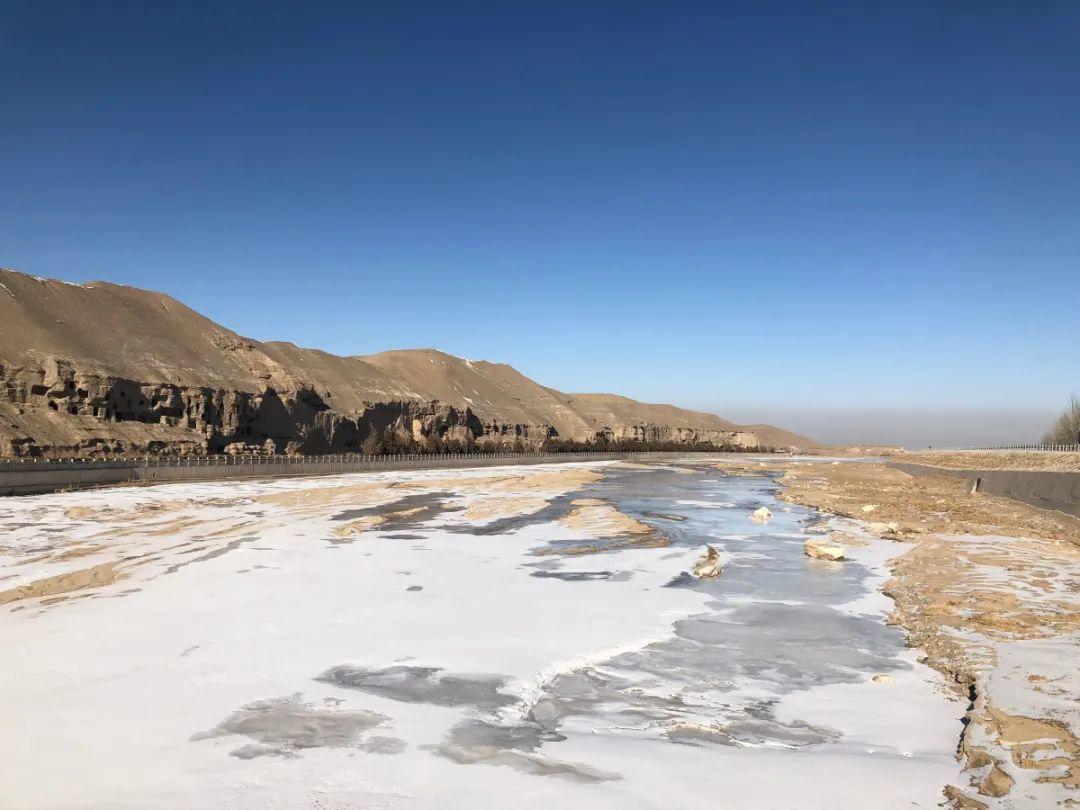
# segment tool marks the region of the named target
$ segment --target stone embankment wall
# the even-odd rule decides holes
[[[134,482],[155,483],[321,475],[395,470],[459,468],[613,460],[647,457],[659,459],[679,456],[673,453],[598,452],[594,453],[505,453],[483,454],[427,454],[392,456],[337,455],[313,457],[286,456],[254,457],[220,457],[105,461],[85,460],[20,460],[0,463],[0,495],[36,494],[61,490]]]
[[[1007,497],[1042,508],[1054,509],[1080,518],[1080,472],[1071,472],[1036,470],[985,470],[948,468],[894,461],[888,465],[909,473],[920,475],[938,475],[963,479],[967,482],[969,490]]]

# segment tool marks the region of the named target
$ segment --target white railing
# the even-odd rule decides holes
[[[1073,453],[1080,452],[1080,444],[1009,444],[1007,445],[981,445],[938,447],[929,447],[924,451],[939,452],[962,451],[1022,451],[1045,452],[1069,452]]]
[[[12,472],[37,470],[183,467],[270,466],[281,467],[311,465],[388,465],[406,462],[425,463],[504,459],[511,460],[530,459],[571,460],[593,458],[620,458],[644,455],[662,455],[665,451],[577,451],[555,452],[529,451],[496,451],[492,452],[414,453],[297,455],[226,454],[203,456],[162,457],[142,456],[52,457],[26,457],[0,460],[0,471]]]

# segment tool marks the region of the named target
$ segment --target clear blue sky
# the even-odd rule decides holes
[[[67,280],[104,279],[166,291],[240,333],[351,354],[432,345],[459,355],[509,362],[542,382],[566,390],[609,390],[750,419],[758,412],[799,428],[801,412],[848,412],[853,430],[898,410],[1051,414],[1080,386],[1080,19],[1077,3],[723,3],[597,2],[243,3],[65,2],[0,0],[0,265]],[[1008,416],[986,438],[1005,438]]]

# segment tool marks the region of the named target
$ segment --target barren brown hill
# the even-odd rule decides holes
[[[368,356],[340,356],[287,343],[253,341],[213,322],[168,295],[102,282],[78,285],[0,269],[0,455],[142,452],[184,453],[256,448],[276,452],[325,452],[354,450],[372,433],[424,441],[434,438],[481,443],[518,442],[535,447],[548,438],[699,442],[746,446],[783,444],[810,447],[813,441],[769,426],[739,427],[717,416],[664,405],[650,405],[610,394],[565,394],[538,384],[506,364],[466,360],[432,349],[385,352]]]

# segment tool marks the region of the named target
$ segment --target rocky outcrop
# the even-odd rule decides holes
[[[804,542],[804,552],[806,556],[818,559],[835,562],[842,562],[845,558],[843,546],[827,538],[810,538]]]
[[[315,388],[302,386],[283,392],[270,387],[255,392],[138,381],[83,371],[72,361],[50,357],[41,366],[25,365],[16,367],[0,364],[0,408],[11,421],[0,436],[0,456],[79,455],[128,452],[179,455],[196,453],[243,452],[317,454],[361,451],[364,440],[374,435],[389,441],[412,440],[422,446],[430,439],[480,445],[519,443],[533,447],[555,433],[550,426],[482,422],[474,413],[438,402],[395,401],[367,404],[362,410],[347,415],[332,410]]]
[[[637,424],[617,423],[611,426],[604,426],[597,435],[610,442],[623,442],[627,441],[658,444],[675,443],[691,445],[696,444],[707,444],[745,449],[756,448],[760,443],[758,436],[754,433],[744,431],[701,428],[677,427],[649,422]]]
[[[7,430],[0,430],[0,456],[67,455],[142,453],[177,455],[228,452],[317,454],[360,451],[365,439],[375,434],[389,442],[413,441],[422,446],[431,439],[469,445],[535,448],[560,435],[553,425],[482,420],[468,407],[463,409],[437,401],[396,400],[364,403],[360,410],[342,413],[329,404],[330,392],[320,392],[314,384],[286,380],[284,390],[269,384],[257,391],[181,385],[156,381],[141,381],[85,369],[73,360],[51,356],[38,363],[0,364],[0,415],[10,415]],[[600,429],[593,438],[603,441],[669,442],[742,447],[757,445],[756,436],[735,431],[701,430],[654,425],[624,426]]]
[[[761,506],[750,515],[750,520],[756,523],[765,524],[769,522],[773,516],[773,514],[767,507]]]
[[[719,551],[711,545],[706,546],[706,553],[693,565],[692,574],[699,579],[705,579],[714,578],[720,575],[723,569],[723,562]]]
[[[0,416],[8,416],[6,429],[0,429],[0,456],[130,454],[181,455],[229,452],[309,454],[361,452],[365,439],[376,436],[388,443],[411,441],[422,447],[434,440],[467,445],[536,448],[559,433],[553,425],[482,420],[468,407],[463,409],[437,401],[396,400],[364,403],[359,410],[343,413],[328,403],[333,395],[312,384],[284,378],[281,390],[269,384],[257,391],[134,380],[85,368],[73,360],[49,355],[39,362],[0,365]],[[709,443],[721,446],[754,446],[757,442],[753,434],[716,430],[675,428],[659,425],[624,426],[597,431],[595,439],[617,441]]]

